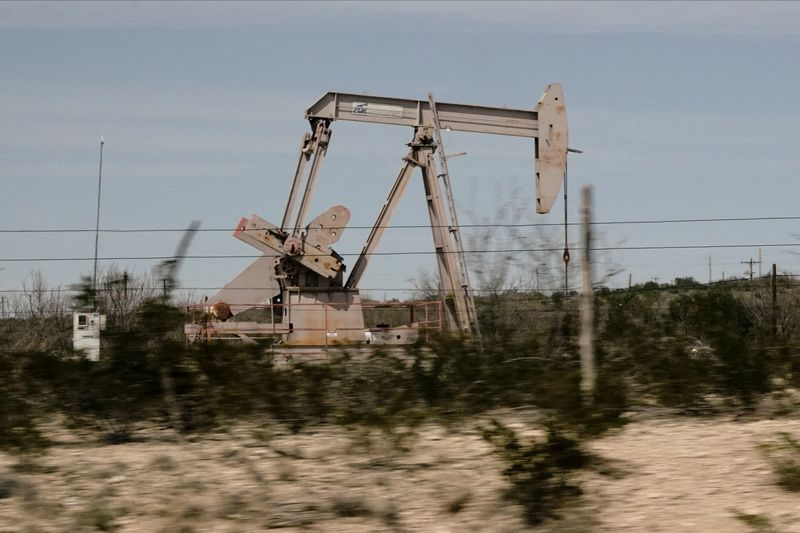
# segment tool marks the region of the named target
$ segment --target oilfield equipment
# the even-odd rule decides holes
[[[328,92],[304,113],[312,130],[303,137],[291,189],[280,226],[254,215],[240,219],[233,235],[263,254],[207,301],[189,310],[194,319],[184,328],[189,339],[237,338],[246,341],[266,337],[288,347],[321,347],[340,344],[404,344],[414,342],[421,332],[436,329],[480,337],[479,328],[441,134],[441,130],[493,134],[534,139],[536,212],[549,213],[565,178],[568,147],[568,132],[565,103],[561,84],[550,84],[533,111],[437,102],[429,95],[428,101]],[[332,122],[339,120],[412,127],[413,135],[401,169],[347,278],[343,259],[332,247],[341,237],[351,216],[348,207],[336,205],[307,222],[308,210],[322,163],[330,144]],[[366,329],[358,286],[416,167],[421,170],[441,289],[441,301],[398,304],[409,307],[409,324],[396,328],[382,327]]]
[[[107,328],[107,316],[98,312],[96,266],[95,274],[92,280],[93,311],[73,311],[73,350],[82,351],[86,354],[86,358],[91,361],[99,361],[102,355],[101,346],[101,335]],[[154,274],[161,283],[161,297],[164,302],[169,301],[171,293],[176,287],[179,267],[185,257],[191,242],[200,225],[200,221],[192,221],[189,228],[184,232],[173,257],[164,260],[155,267]],[[125,282],[125,292],[127,296],[127,286],[128,276],[127,271],[122,279],[112,280],[108,283]]]
[[[101,342],[100,344],[101,331],[106,329],[107,320],[106,315],[95,312],[73,312],[73,350],[85,352],[87,359],[91,361],[100,361]]]
[[[100,223],[100,206],[102,177],[104,137],[102,135],[99,142],[99,161],[95,240],[92,285],[93,308],[91,312],[76,310],[73,314],[73,350],[85,352],[88,360],[97,362],[100,358],[101,342],[101,331],[106,330],[107,316],[97,312],[97,278],[98,250]]]

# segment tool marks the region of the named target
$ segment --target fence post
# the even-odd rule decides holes
[[[581,359],[581,379],[580,388],[585,403],[592,403],[596,378],[595,361],[593,347],[593,328],[594,324],[593,311],[593,284],[591,248],[592,191],[591,186],[584,186],[581,190],[581,246],[582,250],[581,259],[581,266],[582,280],[580,302],[580,319],[581,323],[579,343]]]
[[[776,264],[772,264],[772,300],[771,304],[772,310],[772,331],[773,337],[777,335],[777,269]]]

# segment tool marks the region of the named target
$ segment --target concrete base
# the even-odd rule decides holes
[[[283,324],[288,324],[289,332],[285,338],[284,345],[325,346],[340,344],[352,345],[363,344],[365,340],[363,312],[358,291],[343,289],[313,289],[306,288],[297,290],[287,289],[284,293],[284,311]]]

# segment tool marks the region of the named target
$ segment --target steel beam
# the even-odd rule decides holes
[[[435,106],[440,129],[447,130],[504,135],[531,138],[535,141],[534,151],[536,184],[536,212],[543,214],[550,211],[564,180],[568,147],[568,131],[565,102],[561,84],[549,84],[534,110],[513,109],[502,107],[491,107],[437,102]],[[305,116],[315,125],[320,121],[346,120],[350,121],[429,128],[435,127],[436,119],[429,101],[331,92],[321,98],[306,111]]]
[[[310,119],[345,120],[417,127],[433,127],[433,114],[428,101],[343,93],[329,92],[307,110],[305,116]],[[533,138],[538,137],[539,120],[537,111],[515,109],[436,102],[440,128],[468,132],[497,134]]]

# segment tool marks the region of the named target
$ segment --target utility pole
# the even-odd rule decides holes
[[[711,284],[712,282],[712,259],[711,255],[709,255],[708,260],[708,283]]]
[[[753,267],[754,264],[761,264],[761,261],[755,261],[751,258],[747,261],[742,261],[739,263],[749,265],[749,280],[752,281],[754,272]]]
[[[581,380],[580,387],[585,403],[590,404],[593,400],[596,377],[595,361],[593,347],[593,280],[591,248],[592,190],[591,186],[584,186],[581,190],[581,234],[582,240],[581,269],[582,277],[580,303],[580,314],[581,320],[579,344],[581,357]]]
[[[752,258],[747,261],[742,261],[739,263],[749,265],[749,270],[748,268],[750,282],[751,280],[752,282],[753,274],[753,262]]]
[[[762,250],[763,249],[759,248],[758,253],[758,264],[759,266],[758,271],[758,275],[760,279],[762,276]]]
[[[6,318],[5,307],[5,296],[0,296],[0,319],[4,319]],[[1,273],[5,270],[4,266],[3,268],[0,268],[0,273]],[[2,287],[1,283],[0,285],[0,289]]]

